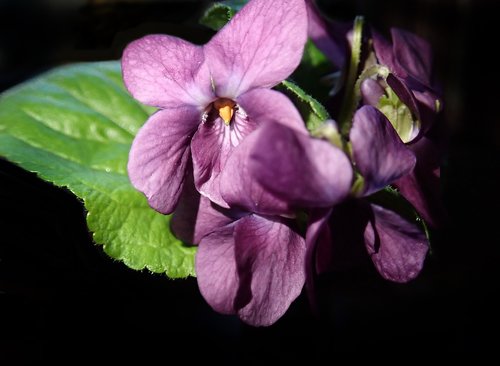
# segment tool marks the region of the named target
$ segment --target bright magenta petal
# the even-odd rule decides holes
[[[298,65],[301,59],[307,35],[307,17],[304,0],[281,0],[277,1],[261,0],[252,0],[237,13],[234,17],[224,28],[220,30],[204,48],[217,95],[223,97],[234,98],[248,90],[255,87],[272,87],[288,77]]]
[[[235,304],[238,293],[239,283],[236,266],[235,249],[233,234],[235,225],[231,224],[218,229],[201,240],[196,257],[196,268],[197,280],[200,291],[205,299],[215,311],[225,314],[235,314],[237,310]]]
[[[373,220],[366,227],[364,235],[365,239],[365,244],[369,254],[379,273],[386,279],[397,282],[403,283],[415,278],[420,272],[423,266],[428,249],[428,242],[426,237],[422,230],[418,228],[415,224],[408,221],[394,212],[372,204]]]
[[[128,174],[133,186],[145,194],[151,207],[162,213],[168,214],[173,211],[180,197],[187,170],[190,154],[189,146],[192,134],[199,122],[200,116],[198,111],[193,108],[178,108],[161,110],[153,114],[139,131],[134,140],[129,154],[128,169]]]
[[[238,271],[242,287],[250,286],[251,290],[251,298],[249,303],[238,311],[240,318],[247,323],[256,326],[265,326],[273,324],[283,315],[293,301],[300,295],[305,279],[305,246],[304,239],[282,221],[275,221],[255,215],[250,215],[238,221],[235,230],[235,251]]]
[[[185,105],[193,105],[202,108],[208,104],[213,98],[209,71],[204,61],[203,47],[197,46],[178,38],[165,35],[149,35],[135,41],[128,45],[123,54],[122,61],[123,78],[127,88],[134,98],[145,104],[163,108],[173,108]]]
[[[385,116],[375,108],[371,106],[364,106],[357,111],[354,117],[353,125],[350,132],[350,139],[352,146],[354,162],[365,180],[364,194],[368,195],[375,192],[392,183],[399,178],[411,172],[416,163],[415,155],[405,146],[392,126]]]

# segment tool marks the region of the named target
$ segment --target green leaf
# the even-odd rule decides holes
[[[330,118],[328,113],[324,106],[314,98],[308,94],[296,84],[290,81],[286,80],[276,86],[276,89],[286,94],[294,101],[306,123],[307,128],[312,132],[322,125],[324,121]]]
[[[222,28],[234,15],[238,11],[249,1],[247,0],[229,0],[227,1],[219,2],[212,5],[208,8],[199,20],[200,24],[204,25],[216,31]]]
[[[386,93],[380,98],[378,107],[382,113],[386,116],[391,123],[403,142],[407,143],[413,139],[418,129],[420,129],[420,122],[414,118],[409,108],[404,104],[390,87],[386,87]]]
[[[231,7],[225,4],[221,3],[215,3],[205,11],[205,12],[199,20],[200,24],[204,25],[216,31],[222,28],[235,14],[235,10]]]
[[[194,262],[195,248],[186,246],[172,235],[169,229],[170,217],[159,214],[150,208],[144,196],[132,187],[127,176],[126,167],[130,145],[135,135],[153,109],[144,107],[132,99],[123,87],[119,61],[64,66],[19,86],[0,96],[0,155],[60,187],[66,187],[81,199],[88,211],[87,223],[96,243],[102,244],[105,252],[113,258],[120,260],[133,269],[146,269],[176,278],[194,275]]]

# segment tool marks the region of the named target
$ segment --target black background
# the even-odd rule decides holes
[[[445,89],[445,111],[441,121],[449,135],[449,145],[443,167],[443,198],[451,219],[446,226],[433,232],[433,253],[420,277],[405,286],[382,281],[375,272],[337,274],[320,281],[322,313],[317,317],[311,314],[305,296],[300,297],[281,320],[271,327],[255,329],[240,323],[238,319],[214,313],[199,295],[195,279],[170,280],[161,275],[133,271],[107,257],[92,241],[86,228],[84,207],[70,192],[52,186],[6,161],[0,160],[0,365],[15,365],[60,360],[71,363],[105,360],[143,360],[157,356],[162,364],[173,362],[174,355],[182,360],[214,360],[220,363],[254,363],[267,360],[293,361],[301,357],[317,362],[334,362],[334,353],[344,351],[367,351],[391,357],[394,352],[461,351],[486,351],[497,346],[498,309],[494,299],[498,292],[499,241],[494,235],[497,230],[498,149],[500,138],[497,110],[498,63],[493,54],[498,7],[495,1],[464,0],[354,1],[321,1],[329,14],[346,19],[362,13],[374,26],[386,31],[389,26],[398,26],[414,31],[428,39],[434,47],[436,72]],[[0,5],[0,91],[58,65],[79,61],[118,59],[127,42],[149,33],[168,33],[199,43],[207,41],[213,33],[196,23],[207,2],[198,1],[65,1],[61,0],[29,1],[1,0]]]

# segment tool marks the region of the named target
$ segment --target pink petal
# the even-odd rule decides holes
[[[163,108],[175,108],[186,104],[204,108],[213,98],[209,71],[204,59],[203,48],[178,38],[165,35],[148,35],[129,44],[125,50],[122,59],[122,69],[125,85],[134,98],[145,104]]]
[[[180,197],[190,158],[189,144],[193,133],[200,119],[200,114],[195,108],[166,109],[154,113],[140,130],[133,141],[129,155],[128,168],[128,174],[133,186],[145,194],[151,207],[160,212],[167,214],[173,211]]]
[[[288,77],[298,65],[301,59],[307,36],[307,17],[304,0],[281,0],[277,1],[261,0],[252,0],[238,12],[232,20],[214,36],[210,42],[204,46],[205,53],[215,85],[217,96],[233,98],[255,87],[272,87]]]

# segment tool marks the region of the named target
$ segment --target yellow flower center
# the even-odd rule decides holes
[[[217,99],[214,103],[214,107],[218,110],[219,114],[219,116],[223,119],[224,123],[228,126],[230,123],[234,114],[234,108],[236,104],[235,102],[229,99],[225,98],[219,98],[221,99]]]

